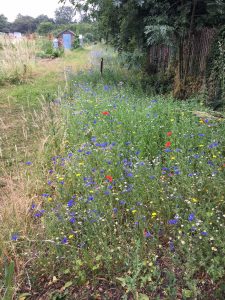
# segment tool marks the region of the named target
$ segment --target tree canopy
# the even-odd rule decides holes
[[[73,23],[76,12],[75,8],[70,6],[63,6],[56,9],[55,14],[55,20],[56,24],[66,24]]]

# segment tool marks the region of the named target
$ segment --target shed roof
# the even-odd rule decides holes
[[[64,30],[57,35],[57,37],[58,37],[64,33],[67,32],[75,36],[75,33],[72,31],[67,29],[65,30]]]

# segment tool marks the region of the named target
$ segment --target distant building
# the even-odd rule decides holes
[[[76,38],[75,33],[70,30],[65,30],[63,31],[57,35],[57,36],[59,43],[59,48],[62,45],[66,49],[71,49],[74,43],[75,39]]]
[[[16,38],[21,39],[22,37],[22,36],[21,32],[14,32],[13,34],[14,38]]]

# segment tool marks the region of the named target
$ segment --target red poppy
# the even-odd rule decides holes
[[[110,182],[114,181],[113,180],[112,176],[108,175],[106,175],[105,178]]]
[[[167,142],[165,145],[165,147],[170,147],[171,146],[171,142]]]
[[[167,136],[171,136],[172,135],[172,131],[168,131],[170,132],[167,132]]]
[[[111,114],[107,111],[103,111],[102,114],[105,115],[109,115]]]

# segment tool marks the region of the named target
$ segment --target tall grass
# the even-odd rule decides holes
[[[18,83],[27,80],[31,74],[33,68],[35,63],[35,55],[37,50],[36,46],[36,42],[33,40],[28,40],[25,38],[17,40],[6,37],[1,36],[0,39],[1,46],[0,53],[0,83],[4,83],[6,81],[10,83]]]

